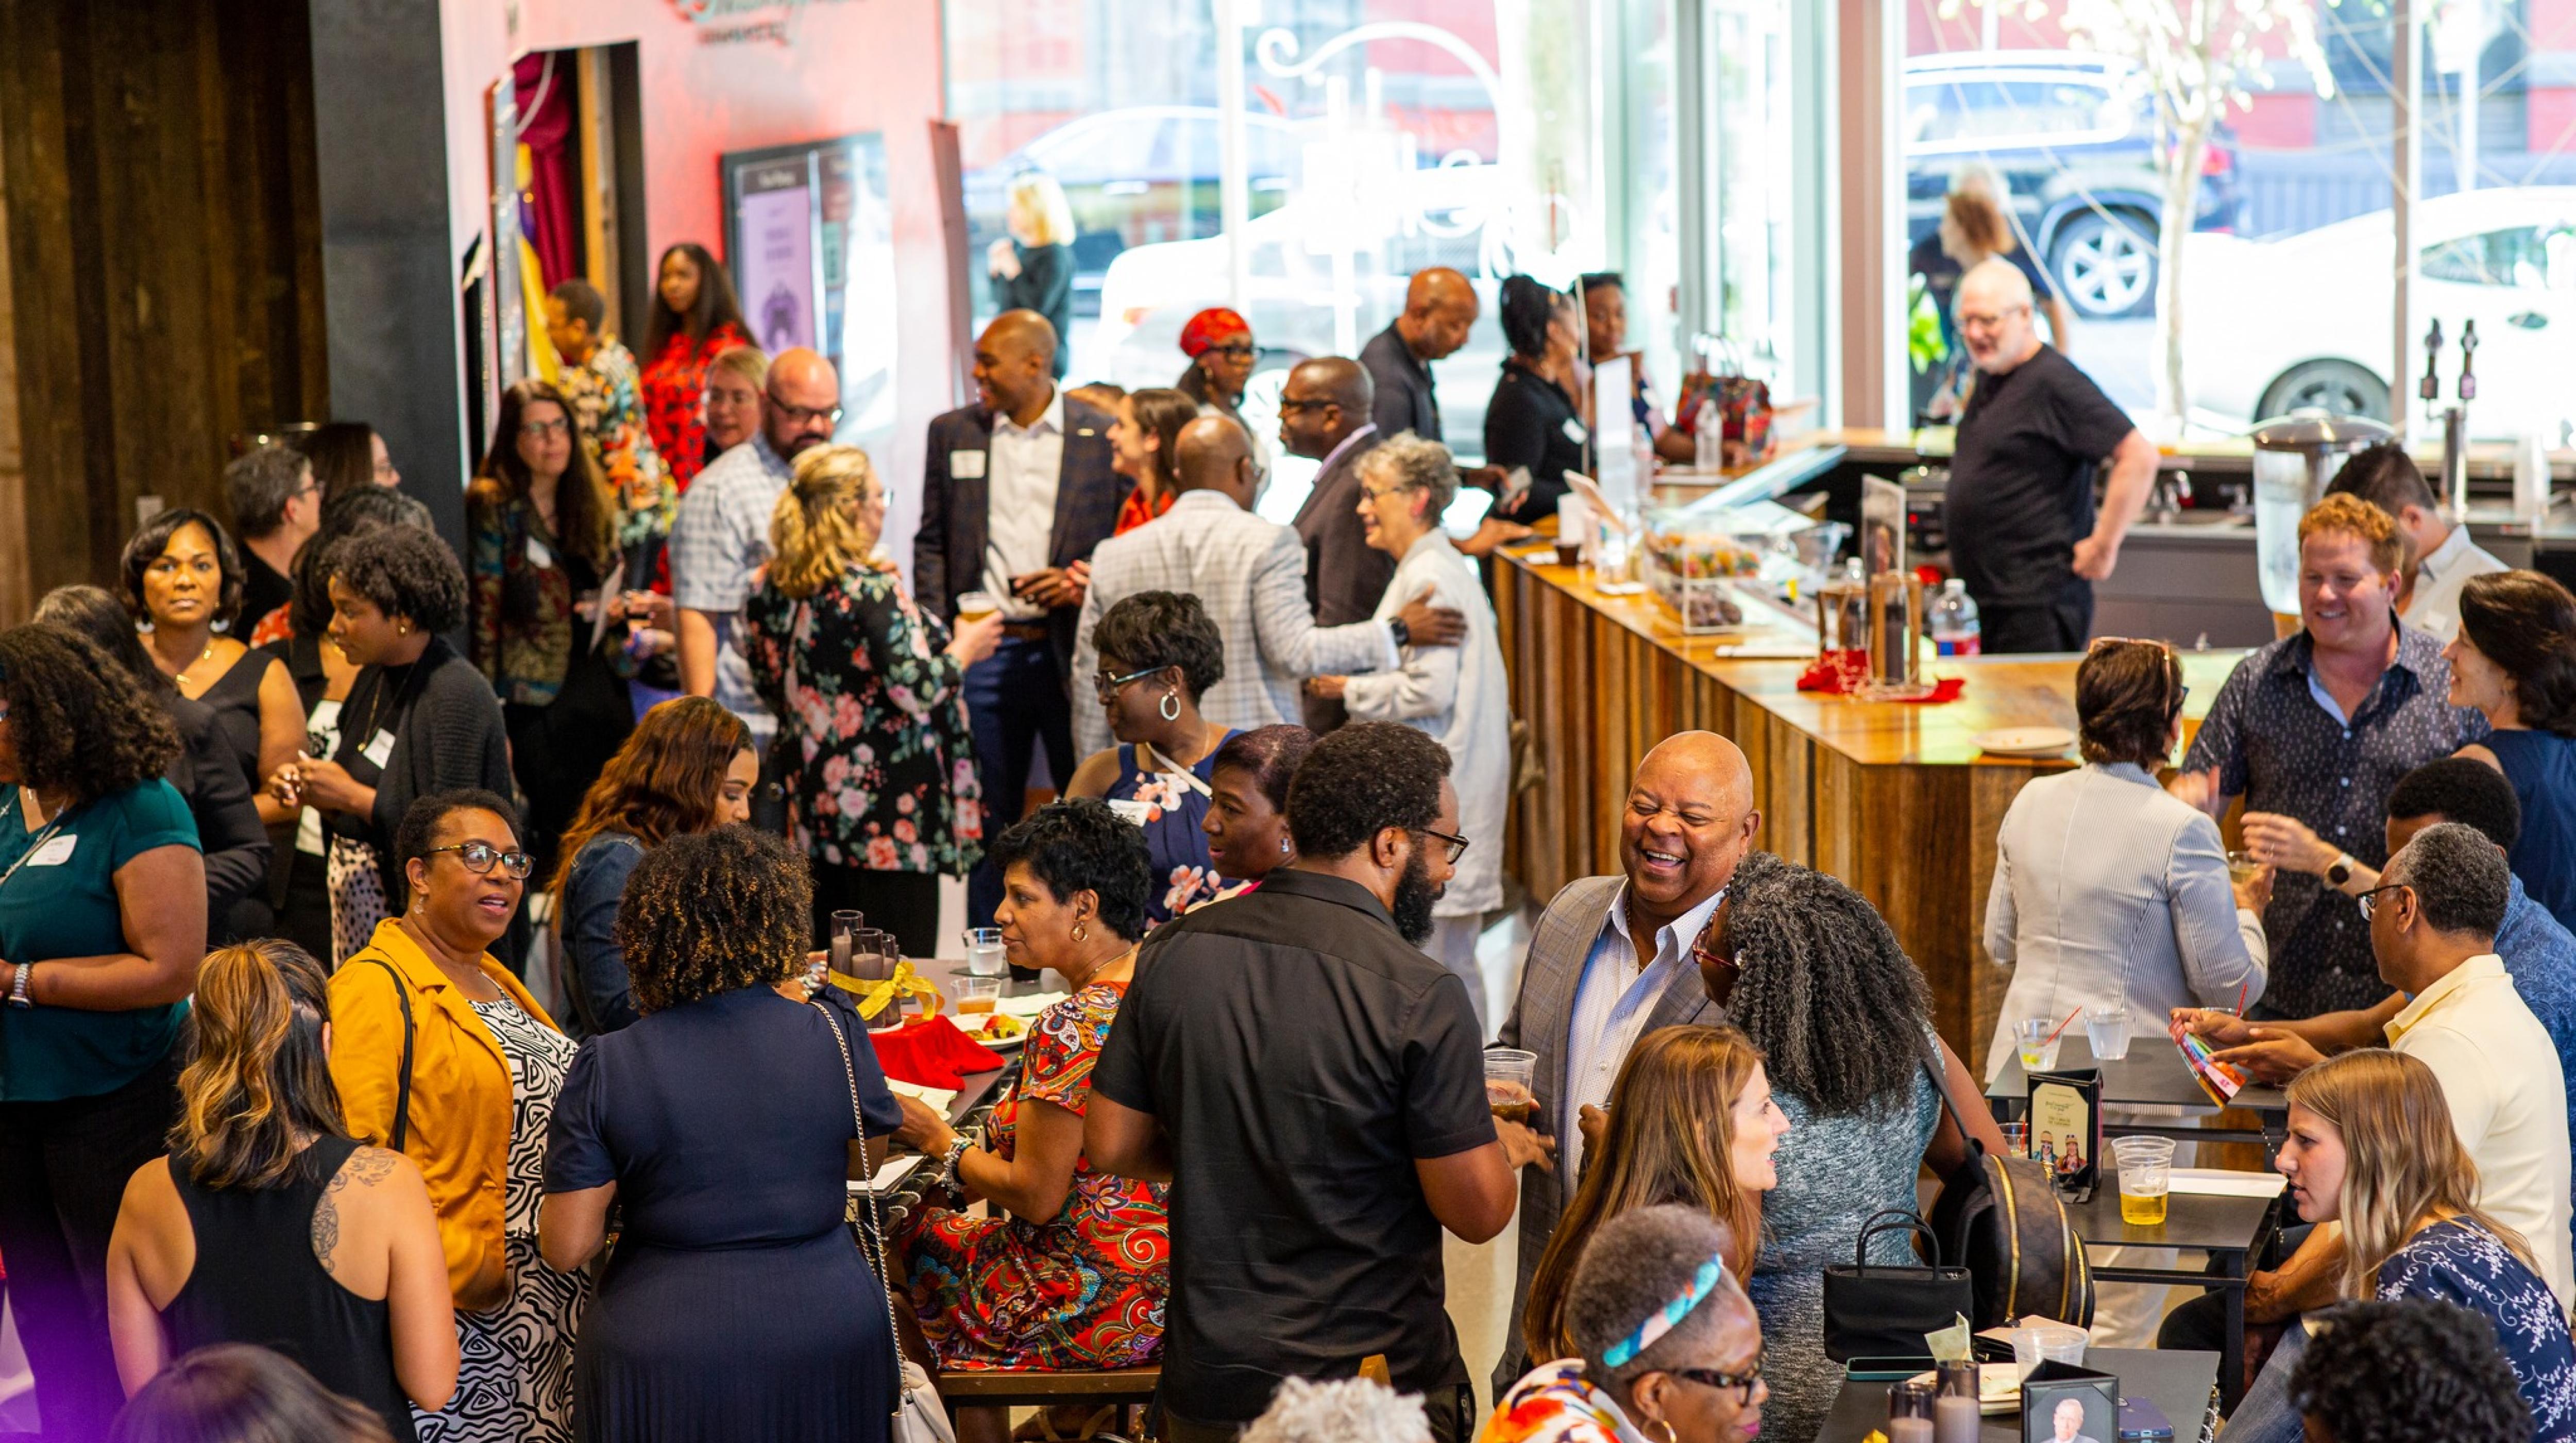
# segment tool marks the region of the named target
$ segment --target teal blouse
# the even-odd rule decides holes
[[[39,852],[28,855],[37,838],[26,829],[16,786],[0,788],[0,872],[27,858],[0,888],[0,957],[15,963],[128,952],[114,882],[114,872],[140,853],[168,845],[200,846],[197,830],[183,797],[164,780],[155,779],[64,812]],[[101,1095],[130,1082],[165,1056],[178,1036],[186,1003],[121,1011],[96,1011],[40,1006],[30,1009],[0,1006],[0,1102],[45,1101]]]

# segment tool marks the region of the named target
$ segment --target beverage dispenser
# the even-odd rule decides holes
[[[2259,573],[2264,603],[2276,613],[2297,615],[2299,562],[2297,530],[2301,518],[2322,496],[2326,487],[2353,453],[2393,435],[2391,427],[2368,418],[2336,414],[2320,408],[2300,408],[2286,416],[2262,422],[2251,432]]]

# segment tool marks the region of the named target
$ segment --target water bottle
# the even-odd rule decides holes
[[[1981,625],[1977,606],[1967,594],[1962,579],[1952,578],[1945,581],[1930,610],[1929,631],[1939,657],[1975,656],[1980,653]]]

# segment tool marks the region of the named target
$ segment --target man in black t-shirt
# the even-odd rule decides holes
[[[1958,324],[1979,374],[1958,429],[1944,513],[1953,566],[1980,610],[1982,650],[1992,653],[2082,650],[2090,633],[2093,582],[2111,575],[2124,533],[2142,509],[2158,461],[2155,447],[2081,370],[2036,336],[2029,280],[2011,262],[1991,257],[1970,269],[1960,284]],[[2092,506],[2092,479],[2105,457],[2113,468],[2098,518]]]
[[[1283,1378],[1349,1378],[1370,1358],[1383,1358],[1398,1392],[1422,1393],[1436,1438],[1462,1440],[1467,1374],[1444,1305],[1441,1228],[1474,1244],[1496,1236],[1513,1216],[1517,1167],[1547,1158],[1551,1144],[1490,1112],[1478,1028],[1462,981],[1417,948],[1462,843],[1446,751],[1428,735],[1395,723],[1359,723],[1319,741],[1295,776],[1286,813],[1300,859],[1249,894],[1168,921],[1151,935],[1093,1073],[1084,1149],[1095,1166],[1122,1177],[1170,1182],[1171,1293],[1166,1315],[1162,1391],[1166,1443],[1217,1443],[1260,1414]]]

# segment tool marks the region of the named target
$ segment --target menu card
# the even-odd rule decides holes
[[[2205,1039],[2189,1031],[2180,1019],[2169,1023],[2169,1034],[2182,1054],[2188,1070],[2214,1105],[2225,1107],[2248,1084],[2248,1076],[2233,1065],[2216,1061],[2213,1050]]]

